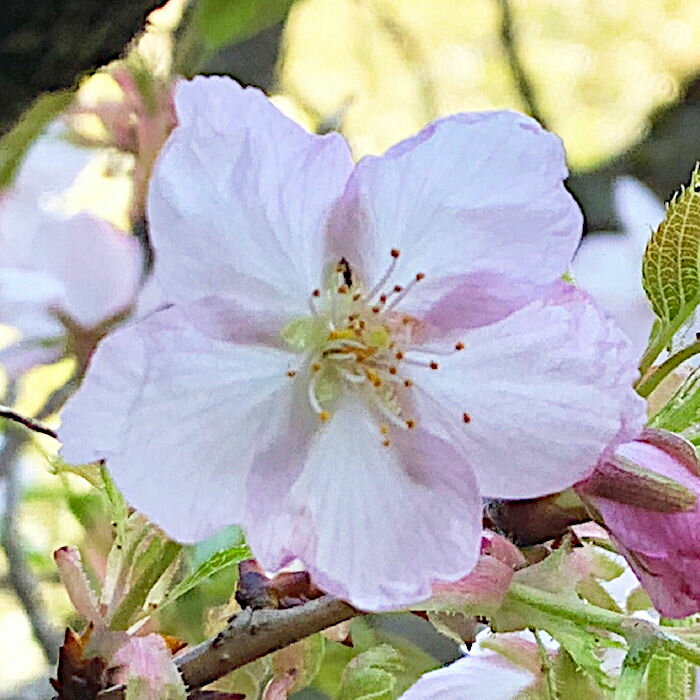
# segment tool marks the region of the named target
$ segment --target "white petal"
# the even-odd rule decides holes
[[[540,289],[560,277],[569,263],[580,238],[582,218],[577,205],[562,184],[567,174],[561,142],[531,119],[509,112],[459,114],[433,123],[416,136],[399,144],[380,157],[366,157],[358,163],[333,219],[333,242],[337,256],[344,255],[372,287],[390,263],[392,247],[401,253],[389,284],[404,286],[421,272],[426,277],[402,303],[400,309],[444,328],[477,326],[498,319],[533,299]]]
[[[109,224],[86,214],[80,214],[65,220],[47,219],[35,237],[37,246],[35,265],[53,276],[62,283],[65,290],[65,297],[60,308],[85,328],[91,328],[127,309],[135,300],[143,270],[143,259],[141,247],[136,238],[114,228]]]
[[[452,445],[419,429],[393,432],[391,448],[383,446],[377,418],[368,411],[363,401],[351,397],[345,398],[327,425],[317,432],[300,478],[281,483],[273,478],[273,469],[255,473],[257,510],[249,519],[248,532],[255,554],[266,568],[277,569],[295,555],[302,561],[319,586],[365,610],[390,609],[428,598],[434,579],[454,581],[470,572],[477,559],[481,541],[481,500],[472,474],[463,457]],[[272,493],[264,486],[272,483]]]
[[[564,284],[555,286],[551,295],[492,325],[467,332],[464,336],[465,350],[439,358],[439,369],[413,372],[422,419],[434,429],[440,427],[461,442],[485,496],[505,498],[529,498],[559,491],[588,475],[611,440],[631,438],[642,428],[643,404],[631,387],[637,374],[635,358],[623,333],[579,290]]]
[[[577,253],[572,265],[575,280],[579,286],[587,292],[605,309],[611,313],[632,341],[638,356],[642,354],[648,342],[654,319],[654,315],[643,288],[641,271],[642,257],[633,238],[621,233],[594,233],[585,237]]]
[[[106,338],[98,347],[83,385],[64,410],[61,431],[64,458],[77,463],[104,458],[116,482],[130,502],[177,540],[189,542],[203,539],[225,525],[241,522],[248,475],[255,458],[277,441],[285,441],[294,397],[293,381],[285,374],[293,357],[272,348],[216,341],[206,337],[185,321],[176,307],[153,315]]]
[[[466,656],[445,667],[426,674],[403,695],[400,700],[463,700],[470,698],[481,700],[511,700],[534,683],[536,679],[532,673],[509,663],[504,657],[496,653],[486,653],[482,655]]]
[[[256,297],[262,306],[276,305],[296,314],[306,312],[308,295],[321,284],[321,271],[324,258],[323,237],[328,209],[341,194],[353,165],[347,145],[340,135],[318,136],[309,134],[278,111],[258,89],[243,89],[229,78],[199,78],[179,86],[176,99],[180,126],[174,131],[161,154],[152,178],[148,207],[150,233],[156,255],[155,276],[166,297],[173,302],[189,301],[205,296]]]

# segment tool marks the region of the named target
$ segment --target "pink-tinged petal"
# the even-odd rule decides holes
[[[54,559],[62,582],[77,612],[92,624],[104,623],[103,616],[99,609],[96,597],[92,589],[83,566],[79,551],[71,547],[62,547],[54,552]]]
[[[600,515],[618,549],[626,558],[659,612],[667,617],[682,618],[700,612],[700,501],[690,510],[683,512],[658,512],[639,506],[631,505],[592,495],[586,489],[586,482],[578,486],[587,500],[591,502]],[[619,446],[616,450],[616,454],[646,469],[656,472],[681,484],[700,497],[700,476],[688,466],[682,456],[660,446],[639,439]]]
[[[509,589],[515,571],[527,564],[522,552],[507,539],[491,531],[483,531],[480,555],[475,567],[466,577],[450,583],[441,581],[434,582],[433,593],[430,599],[414,608],[432,611],[458,612],[482,615],[497,611]]]
[[[175,100],[180,124],[173,132],[159,158],[151,183],[148,207],[151,239],[156,253],[155,276],[167,298],[175,303],[212,295],[243,299],[251,295],[296,314],[306,312],[308,295],[322,282],[324,232],[328,210],[342,193],[353,164],[345,140],[337,134],[321,137],[310,134],[279,112],[258,89],[244,89],[230,78],[199,78],[179,86]]]
[[[163,637],[157,634],[150,634],[142,637],[130,636],[125,643],[116,653],[111,660],[111,665],[118,669],[114,679],[114,683],[127,685],[127,693],[131,692],[133,697],[137,697],[141,700],[161,700],[165,697],[169,700],[185,699],[186,693],[183,680],[175,665],[170,651]]]
[[[103,458],[130,503],[179,541],[190,542],[205,538],[223,526],[243,521],[243,505],[247,477],[255,462],[274,445],[285,442],[298,382],[286,374],[296,357],[270,347],[212,340],[196,330],[176,307],[152,315],[107,337],[98,347],[82,387],[65,408],[60,432],[65,460],[83,462]],[[303,433],[304,412],[294,411],[298,434]]]
[[[270,479],[259,473],[259,488],[250,488],[257,509],[252,511],[248,525],[249,541],[263,567],[275,569],[297,556],[319,587],[366,610],[384,610],[414,603],[430,596],[433,580],[455,581],[470,571],[477,561],[481,539],[481,500],[472,474],[461,454],[448,443],[421,430],[396,430],[391,436],[391,447],[384,447],[377,420],[361,401],[351,396],[343,400],[328,423],[316,432],[302,473],[285,493],[264,488]]]
[[[143,271],[143,256],[141,247],[137,239],[117,230],[107,223],[86,214],[80,214],[65,220],[46,219],[35,237],[39,248],[35,252],[36,257],[35,266],[61,282],[64,288],[64,297],[61,302],[61,310],[85,328],[91,328],[125,310],[134,303]]]
[[[440,427],[461,445],[475,471],[484,496],[517,499],[536,497],[565,489],[591,472],[603,451],[639,432],[643,419],[643,403],[634,393],[631,386],[637,374],[636,363],[625,334],[580,291],[564,283],[554,285],[548,296],[490,326],[471,330],[462,336],[466,349],[438,358],[439,370],[417,369],[413,374],[420,421],[434,429]]]
[[[511,664],[500,653],[486,652],[482,654],[467,656],[445,667],[426,674],[405,693],[401,696],[401,700],[463,700],[471,697],[480,700],[511,700],[536,683],[536,676],[529,671]]]
[[[62,282],[49,272],[25,267],[2,267],[0,271],[0,323],[13,326],[20,330],[24,338],[43,338],[60,334],[63,329],[59,321],[48,313],[51,307],[59,307],[65,300],[65,288]]]
[[[421,272],[426,277],[402,303],[400,310],[444,328],[476,327],[500,318],[532,300],[546,286],[561,276],[569,263],[581,236],[582,217],[577,205],[562,185],[567,173],[561,142],[530,118],[510,112],[459,114],[433,123],[416,136],[399,144],[380,157],[366,157],[357,164],[342,201],[333,216],[331,247],[337,257],[344,256],[359,269],[368,288],[375,284],[391,261],[390,251],[395,248],[401,252],[389,285],[405,285]]]

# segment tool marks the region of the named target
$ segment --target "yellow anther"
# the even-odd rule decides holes
[[[386,424],[380,424],[380,433],[383,435],[388,435],[389,431],[389,426]]]
[[[353,329],[348,328],[341,330],[331,330],[329,333],[329,340],[334,340],[350,338],[353,338],[357,335]]]
[[[320,412],[319,417],[322,422],[327,422],[330,418],[330,414],[328,411],[324,410]]]

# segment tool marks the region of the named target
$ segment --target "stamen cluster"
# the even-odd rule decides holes
[[[406,285],[391,284],[400,254],[399,249],[391,249],[391,263],[376,284],[367,292],[344,257],[332,266],[324,289],[314,289],[309,298],[310,316],[296,319],[286,326],[281,334],[289,346],[305,354],[308,359],[308,396],[311,407],[323,422],[332,417],[329,408],[344,388],[362,393],[388,422],[378,425],[384,446],[390,446],[390,424],[403,430],[416,428],[416,419],[410,415],[412,379],[405,374],[405,364],[438,371],[440,365],[435,360],[416,357],[417,350],[413,349],[415,331],[420,325],[416,319],[397,310],[399,304],[426,275],[418,271]],[[453,350],[463,350],[464,344],[459,341]],[[298,370],[289,370],[288,376],[297,376]]]

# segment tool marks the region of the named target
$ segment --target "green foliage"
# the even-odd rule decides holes
[[[195,22],[208,48],[212,50],[217,50],[227,45],[241,42],[257,34],[263,30],[285,19],[294,0],[201,0],[196,9]]]
[[[102,465],[100,472],[104,486],[104,491],[110,507],[110,511],[111,521],[116,531],[116,543],[122,547],[126,540],[126,530],[129,513],[127,504],[123,496],[114,483],[106,468]]]
[[[145,678],[130,675],[125,692],[125,700],[142,700],[153,696],[152,684]],[[182,683],[178,684],[171,683],[158,689],[160,700],[186,700],[186,690]]]
[[[21,164],[28,149],[33,143],[45,130],[50,122],[68,107],[73,98],[73,90],[62,90],[41,95],[24,114],[15,127],[0,139],[0,190],[11,184],[18,169]]]
[[[646,591],[641,586],[640,585],[629,594],[625,603],[626,612],[629,614],[639,611],[651,610],[653,605]]]
[[[657,648],[657,639],[641,638],[631,643],[627,654],[624,660],[617,688],[615,694],[615,700],[636,700],[639,696],[647,668]],[[666,694],[658,697],[667,698]]]
[[[643,286],[659,322],[655,325],[650,346],[642,362],[642,371],[646,371],[662,349],[668,345],[677,331],[693,312],[700,301],[700,166],[695,167],[688,187],[681,187],[668,204],[666,217],[651,237],[645,252],[642,268]]]
[[[193,572],[174,587],[159,605],[160,609],[173,602],[215,574],[242,561],[252,558],[252,554],[247,545],[243,544],[216,552],[198,566]]]
[[[394,700],[398,695],[396,674],[403,670],[403,663],[400,655],[393,647],[387,644],[383,644],[372,648],[356,656],[345,668],[337,700]]]
[[[658,697],[667,700],[690,700],[695,697],[695,667],[690,663],[670,653],[662,651],[655,654],[649,662],[646,681],[646,699],[653,700]]]
[[[700,433],[700,370],[695,370],[684,382],[662,409],[650,420],[650,427],[664,429],[683,435],[697,444]]]
[[[598,583],[596,579],[611,580],[620,575],[623,569],[594,546],[573,547],[571,541],[564,541],[563,545],[541,562],[516,572],[515,581],[542,591],[548,591],[557,595],[564,608],[569,600],[572,604],[580,604],[582,596],[594,603],[590,609],[606,609],[613,610],[617,607]],[[604,692],[613,690],[615,685],[601,665],[605,649],[622,648],[622,644],[603,632],[596,632],[593,626],[582,626],[568,619],[550,614],[521,603],[508,596],[501,609],[492,619],[492,630],[505,632],[531,628],[545,631],[557,641],[574,662],[579,674],[583,675],[579,682],[592,682]]]
[[[670,324],[682,314],[688,315],[687,306],[695,307],[700,299],[700,166],[695,167],[688,187],[681,187],[669,203],[666,217],[648,243],[643,262],[643,285],[656,315],[663,323]]]
[[[139,572],[135,572],[128,590],[110,620],[110,628],[114,630],[127,629],[135,620],[139,614],[150,592],[181,551],[183,545],[154,536],[148,545],[145,551],[135,562]]]

